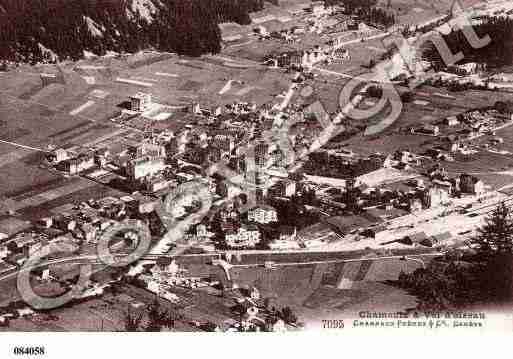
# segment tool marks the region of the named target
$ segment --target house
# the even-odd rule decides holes
[[[211,237],[215,234],[212,232],[211,232],[205,224],[198,224],[197,226],[196,224],[195,231],[196,237],[199,239],[206,239]]]
[[[492,143],[498,145],[496,144],[500,144],[504,143],[504,139],[500,137],[496,136],[494,137],[493,137],[491,141]]]
[[[424,242],[429,239],[425,232],[418,232],[405,236],[402,240],[401,238],[400,243],[408,245],[422,244],[420,243]]]
[[[453,66],[452,67],[455,72],[465,75],[469,75],[476,74],[479,70],[483,69],[484,66],[476,63],[474,62],[470,62],[465,64]]]
[[[253,29],[253,30],[255,33],[260,35],[264,37],[268,37],[269,36],[269,32],[265,26],[261,25],[260,25]]]
[[[97,166],[99,167],[103,167],[107,165],[108,161],[108,157],[111,155],[109,150],[105,148],[103,148],[95,151],[94,156],[94,160]]]
[[[367,213],[357,216],[358,215],[345,216],[339,216],[331,217],[326,220],[326,224],[331,228],[337,233],[341,235],[345,235],[358,232],[364,231],[370,227],[374,226],[384,221],[381,218],[375,217]]]
[[[232,136],[220,134],[221,135],[217,135],[213,138],[213,142],[212,145],[217,148],[225,152],[226,152],[230,153],[235,147],[235,141],[233,137]]]
[[[59,163],[68,159],[69,157],[69,155],[67,151],[61,148],[57,149],[53,152],[54,161],[55,163]]]
[[[430,179],[435,179],[446,180],[449,178],[447,172],[444,167],[442,167],[438,165],[435,166],[429,170],[428,170],[427,174]]]
[[[465,174],[460,174],[459,181],[460,189],[462,193],[472,194],[478,196],[480,196],[486,192],[484,182],[476,177],[471,175]]]
[[[130,111],[141,112],[145,111],[151,106],[152,102],[152,98],[151,94],[140,92],[132,96],[130,96]]]
[[[9,244],[9,249],[14,252],[22,252],[29,249],[32,245],[36,243],[36,239],[32,234],[28,233],[21,233],[16,236]]]
[[[269,248],[272,250],[289,250],[300,249],[301,247],[298,241],[281,240],[277,239],[269,243]]]
[[[9,262],[13,263],[19,266],[21,266],[27,261],[28,257],[28,253],[19,253],[15,255],[11,255],[9,258]]]
[[[248,222],[256,222],[262,224],[268,224],[272,222],[277,222],[278,220],[277,212],[275,207],[262,205],[257,207],[253,208],[248,211]]]
[[[408,202],[408,208],[411,213],[415,213],[421,211],[423,208],[423,204],[420,198],[410,198]]]
[[[288,179],[285,179],[281,180],[269,189],[269,194],[270,196],[279,197],[291,197],[295,195],[297,190],[296,183],[295,181]]]
[[[128,177],[132,180],[137,180],[144,177],[149,175],[153,175],[158,173],[165,169],[165,162],[164,158],[160,157],[154,158],[148,156],[131,160],[127,164],[126,170]]]
[[[256,166],[262,167],[266,167],[270,158],[270,145],[264,142],[258,142],[254,147],[254,159]]]
[[[145,190],[154,193],[170,188],[178,187],[178,182],[173,179],[168,179],[163,176],[155,175],[157,176],[147,176],[143,178],[142,183]]]
[[[261,238],[261,234],[256,226],[247,226],[243,225],[237,230],[227,231],[225,235],[225,241],[228,246],[232,248],[251,248],[256,246],[260,242]]]
[[[41,226],[46,228],[50,228],[53,224],[53,218],[49,217],[44,217],[37,221],[37,224]]]
[[[135,151],[137,159],[138,158],[145,157],[158,158],[162,158],[166,157],[166,151],[165,146],[164,146],[160,144],[148,142],[145,142],[145,143],[135,146]]]
[[[87,243],[95,242],[97,238],[97,228],[93,225],[89,223],[85,223],[80,226],[80,230],[83,237],[85,241],[89,242]]]
[[[312,2],[312,3],[309,9],[308,9],[314,16],[318,16],[319,17],[326,14],[330,12],[328,8],[327,9],[323,1],[317,1],[316,2]]]
[[[459,124],[459,120],[458,120],[457,116],[451,116],[444,119],[443,124],[447,125],[448,126],[455,126]]]
[[[282,241],[293,241],[296,239],[297,233],[297,228],[294,226],[290,226],[282,225],[284,226],[280,226],[278,230],[279,234],[279,240]]]
[[[0,262],[3,259],[7,258],[11,253],[7,245],[3,245],[1,246],[0,247]]]
[[[451,190],[452,186],[451,186],[450,182],[446,184],[445,182],[440,181],[438,182],[434,182],[432,187],[427,190],[425,194],[426,195],[425,199],[424,204],[426,208],[434,208],[438,207],[443,204],[447,203],[449,200],[449,194]],[[436,183],[441,183],[440,185]]]
[[[423,126],[417,131],[419,132],[427,134],[434,136],[438,136],[440,132],[440,130],[438,126],[430,124],[427,124]]]
[[[54,219],[54,223],[55,227],[64,231],[72,231],[76,229],[77,223],[72,216],[66,215],[62,215],[60,216],[59,216]]]
[[[95,157],[93,153],[81,153],[77,157],[68,159],[62,162],[63,164],[63,170],[71,175],[74,175],[84,171],[92,168],[96,165],[95,162]]]
[[[432,245],[441,244],[443,244],[448,241],[452,238],[452,234],[449,232],[447,231],[445,232],[431,236],[431,241]]]

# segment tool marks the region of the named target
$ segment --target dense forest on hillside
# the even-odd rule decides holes
[[[478,35],[481,38],[487,35],[491,38],[491,43],[483,48],[475,49],[469,43],[461,30],[455,31],[444,37],[450,49],[455,53],[462,51],[464,55],[464,59],[461,63],[474,62],[486,64],[490,67],[495,67],[513,65],[513,19],[502,17],[486,17],[481,24],[477,24],[473,26],[474,30]],[[435,47],[432,44],[423,51],[423,57],[432,63],[435,69],[440,70],[446,67]]]
[[[52,50],[61,59],[69,58],[75,60],[81,58],[85,50],[103,56],[107,51],[126,52],[134,52],[148,47],[195,56],[205,53],[215,53],[220,51],[221,35],[218,23],[230,21],[246,24],[250,23],[249,13],[263,8],[265,0],[75,0],[0,0],[0,60],[35,63],[45,60],[50,62],[52,55],[46,49]]]
[[[358,16],[362,21],[372,25],[381,25],[387,27],[391,26],[395,24],[395,18],[394,14],[384,9],[377,7],[377,0],[325,0],[325,5],[329,6],[338,5],[343,5],[346,14]]]

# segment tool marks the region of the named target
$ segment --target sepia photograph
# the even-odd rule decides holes
[[[253,345],[258,340],[294,336],[298,342],[324,334],[367,338],[385,333],[474,334],[497,332],[513,335],[513,0],[0,0],[0,335],[16,337],[32,333],[18,344],[7,344],[3,357],[54,357],[45,343],[52,336],[70,332],[104,339],[123,332],[128,346],[152,334],[157,347],[190,333],[215,332],[215,338],[244,337]],[[87,337],[68,335],[77,346]]]

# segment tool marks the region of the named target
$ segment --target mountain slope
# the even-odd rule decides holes
[[[144,48],[153,47],[159,50],[176,52],[196,56],[206,53],[217,53],[220,49],[221,34],[218,24],[225,21],[250,23],[249,12],[263,9],[263,0],[0,0],[0,59],[21,62],[29,62],[52,61],[55,53],[60,59],[80,59],[86,50],[102,56],[108,51],[125,52],[134,52]]]

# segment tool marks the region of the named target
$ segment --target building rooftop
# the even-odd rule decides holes
[[[325,222],[332,226],[333,226],[340,232],[344,234],[348,234],[354,230],[360,229],[364,229],[378,223],[383,222],[381,218],[367,214],[365,215],[337,216],[328,218]]]

